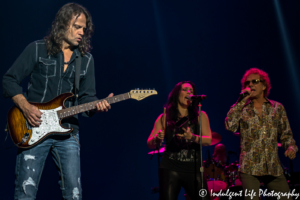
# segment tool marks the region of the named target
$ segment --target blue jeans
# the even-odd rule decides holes
[[[48,153],[50,152],[59,172],[59,183],[62,194],[64,200],[81,200],[82,198],[80,163],[80,148],[77,139],[79,142],[79,134],[67,136],[52,136],[36,146],[30,149],[18,149],[15,173],[16,174],[15,185],[15,191],[14,200],[35,200],[41,176]]]

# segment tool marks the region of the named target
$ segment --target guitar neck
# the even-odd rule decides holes
[[[72,106],[74,107],[67,108],[57,111],[58,117],[61,119],[67,117],[68,117],[84,112],[96,109],[96,104],[105,100],[110,104],[116,103],[125,100],[130,99],[130,93],[125,93],[123,94],[114,96],[103,99],[98,100],[88,103],[83,104],[76,106]]]

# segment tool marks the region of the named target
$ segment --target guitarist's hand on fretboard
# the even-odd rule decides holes
[[[102,112],[106,111],[107,112],[110,108],[111,110],[111,107],[109,103],[105,100],[101,102],[100,100],[100,102],[96,104],[97,110],[97,112]],[[107,96],[109,97],[113,97],[113,95],[115,94],[111,93]]]

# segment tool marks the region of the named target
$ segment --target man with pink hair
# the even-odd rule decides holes
[[[298,150],[290,127],[286,112],[282,104],[267,98],[271,87],[270,80],[267,73],[257,68],[250,68],[244,75],[241,81],[242,87],[241,94],[244,94],[237,103],[233,105],[229,111],[225,120],[225,126],[227,130],[234,132],[240,131],[241,145],[241,149],[239,167],[243,188],[245,192],[245,199],[249,199],[259,200],[259,189],[261,181],[265,183],[269,192],[273,191],[281,193],[280,199],[288,199],[288,197],[283,195],[289,193],[289,187],[283,173],[278,154],[277,138],[279,135],[282,146],[286,149],[285,153],[290,159],[294,159]],[[252,195],[248,195],[252,192]]]

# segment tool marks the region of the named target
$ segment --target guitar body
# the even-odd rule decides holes
[[[15,145],[21,148],[28,148],[32,147],[36,145],[47,138],[51,135],[67,135],[74,129],[66,128],[62,127],[61,123],[61,119],[59,119],[57,115],[57,111],[65,108],[64,103],[66,99],[74,95],[71,93],[65,93],[56,97],[52,100],[48,102],[44,103],[29,103],[35,106],[43,113],[41,118],[42,122],[39,127],[31,127],[29,123],[28,123],[20,109],[15,106],[10,109],[8,113],[7,120],[8,128],[11,137]]]
[[[74,129],[70,128],[66,128],[61,125],[61,120],[64,118],[74,116],[74,115],[88,111],[97,109],[97,103],[101,102],[105,100],[110,104],[118,102],[129,99],[135,99],[139,101],[149,96],[157,94],[156,90],[141,90],[137,89],[135,90],[131,90],[130,92],[100,100],[97,100],[92,102],[86,103],[68,108],[64,107],[65,100],[73,96],[73,93],[64,93],[56,97],[52,100],[48,102],[44,103],[29,103],[35,106],[43,113],[41,117],[42,122],[39,127],[32,127],[24,116],[20,109],[15,106],[10,109],[8,113],[7,120],[8,129],[11,137],[15,145],[20,148],[29,148],[34,146],[38,144],[47,138],[52,135],[67,135]]]

